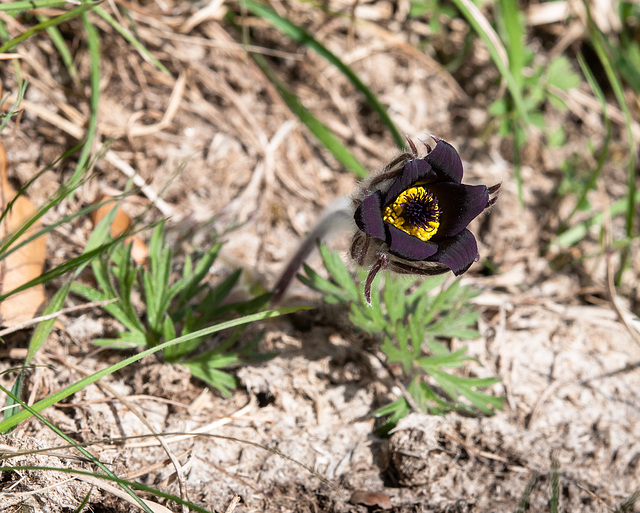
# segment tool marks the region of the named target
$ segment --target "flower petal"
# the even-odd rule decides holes
[[[435,147],[424,159],[431,167],[437,175],[439,181],[460,183],[463,176],[463,166],[459,155],[455,148],[445,141],[439,140]]]
[[[429,261],[438,262],[447,266],[455,275],[459,275],[467,271],[473,262],[479,260],[479,255],[476,240],[472,233],[468,230],[464,229],[454,237],[445,240],[438,243],[438,252],[427,260]]]
[[[474,186],[447,182],[440,182],[426,185],[425,188],[432,192],[437,199],[440,212],[440,225],[437,232],[432,238],[433,242],[457,235],[476,217],[488,206],[489,194],[487,187],[483,185]]]
[[[411,186],[418,182],[434,182],[438,177],[429,164],[423,159],[413,159],[406,163],[400,175],[393,183],[384,197],[383,206],[386,206],[391,203],[403,192]]]
[[[387,240],[387,234],[382,217],[381,202],[382,204],[382,193],[379,191],[376,192],[365,198],[355,212],[354,219],[358,227],[365,233],[383,240]]]
[[[389,253],[411,261],[420,261],[425,260],[438,252],[438,245],[429,242],[425,242],[387,223],[390,236],[389,246]]]

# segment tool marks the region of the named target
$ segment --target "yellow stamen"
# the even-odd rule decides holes
[[[432,194],[423,187],[415,186],[406,190],[399,195],[396,200],[385,208],[383,214],[383,220],[389,223],[408,234],[416,237],[425,242],[432,238],[437,232],[439,225],[440,210],[437,201],[434,199]],[[408,220],[405,216],[404,205],[411,202],[416,203],[421,203],[423,208],[431,214],[429,220],[423,223],[412,220]]]

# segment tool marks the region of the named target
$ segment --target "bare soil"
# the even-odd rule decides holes
[[[383,369],[332,310],[323,309],[254,325],[247,336],[265,331],[259,350],[278,353],[273,359],[234,370],[240,385],[231,399],[221,397],[183,369],[151,357],[106,378],[43,412],[46,418],[80,442],[99,442],[88,448],[117,475],[182,496],[212,511],[280,512],[369,511],[385,508],[400,512],[515,511],[529,486],[529,511],[547,511],[552,468],[559,469],[563,511],[610,511],[640,488],[640,356],[638,312],[640,261],[634,260],[614,298],[608,280],[618,255],[604,252],[596,229],[570,250],[547,249],[559,225],[576,203],[573,196],[557,196],[562,161],[576,153],[580,169],[594,166],[586,147],[601,144],[606,134],[596,102],[582,102],[577,94],[563,113],[548,106],[542,111],[549,126],[564,126],[568,144],[552,149],[539,131],[531,130],[523,158],[524,205],[519,205],[509,142],[501,139],[486,109],[503,92],[485,46],[475,40],[463,65],[450,74],[431,57],[462,53],[468,27],[455,21],[444,26],[445,35],[432,35],[426,22],[407,18],[407,5],[381,1],[359,5],[352,23],[349,4],[329,2],[335,17],[303,4],[273,4],[275,9],[299,23],[351,66],[386,106],[400,130],[417,139],[432,133],[451,142],[463,157],[466,183],[503,183],[498,204],[472,225],[482,256],[498,270],[494,275],[478,263],[461,279],[482,292],[474,301],[481,312],[479,339],[470,342],[448,341],[453,349],[468,345],[474,374],[502,379],[491,391],[506,398],[505,409],[491,417],[409,415],[386,440],[376,436],[374,412],[401,393]],[[245,291],[258,285],[268,290],[303,236],[335,198],[349,195],[358,181],[335,161],[293,115],[245,51],[241,35],[223,17],[232,5],[167,2],[126,4],[140,40],[172,73],[159,72],[98,17],[91,17],[100,29],[102,61],[98,140],[103,143],[92,178],[82,185],[74,199],[46,215],[48,224],[128,185],[127,164],[135,170],[148,188],[126,204],[130,214],[151,221],[164,216],[178,255],[207,241],[211,228],[221,231],[235,222],[209,278],[215,282],[240,265]],[[89,56],[79,20],[60,25],[78,66],[82,87],[75,87],[49,38],[31,38],[18,47],[21,78],[29,81],[23,113],[2,131],[12,179],[20,185],[83,138],[89,113]],[[343,75],[311,50],[301,49],[262,20],[245,19],[253,43],[306,106],[370,169],[378,169],[396,154],[392,137]],[[30,404],[124,357],[122,352],[96,351],[93,339],[113,334],[118,327],[101,309],[63,315],[26,380],[25,389]],[[0,473],[0,511],[74,512],[88,492],[91,511],[105,513],[137,510],[115,485],[59,472]],[[625,194],[624,127],[614,124],[612,157],[603,170],[600,188],[589,195],[593,211],[602,211]],[[47,240],[49,267],[79,254],[92,230],[91,220],[80,218],[55,229]],[[33,418],[0,440],[2,451],[58,447],[63,441]],[[33,203],[42,204],[73,170],[73,156],[48,170],[28,191]],[[92,470],[77,454],[64,448],[4,462]],[[29,337],[24,331],[6,338],[1,370],[20,365]],[[15,95],[18,89],[14,62],[0,61],[3,90]],[[535,41],[560,41],[562,22],[531,29]],[[321,301],[298,283],[290,290],[289,304]],[[158,432],[180,432],[186,435],[166,438],[166,449],[154,438],[129,438],[150,433],[141,416]],[[607,225],[605,236],[622,237],[624,221],[616,218]],[[19,18],[7,24],[13,36],[26,29],[28,21]],[[346,254],[347,238],[336,237],[332,244]],[[538,58],[544,62],[554,45],[540,46]],[[1,384],[10,388],[16,375],[2,374]],[[576,38],[567,51],[572,56],[583,42]],[[60,286],[59,280],[48,287],[50,295]],[[83,303],[72,295],[69,306]],[[182,509],[168,502],[170,512]]]

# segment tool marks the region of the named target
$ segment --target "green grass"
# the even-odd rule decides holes
[[[623,86],[609,51],[609,43],[594,22],[587,4],[587,9],[590,40],[603,67],[610,86],[624,115],[627,140],[629,152],[627,163],[627,188],[625,225],[627,238],[632,238],[634,234],[634,220],[637,208],[640,203],[636,201],[635,195],[636,165],[635,159],[636,153],[636,146],[631,126],[632,122],[631,115],[624,92]],[[616,285],[620,284],[623,273],[631,256],[629,247],[625,247],[621,252],[622,260],[616,276]]]

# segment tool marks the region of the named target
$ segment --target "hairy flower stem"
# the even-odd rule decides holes
[[[378,251],[377,256],[377,260],[370,270],[368,274],[365,283],[364,294],[368,305],[371,306],[371,288],[374,280],[378,273],[382,269],[386,269],[388,265],[387,254]]]

